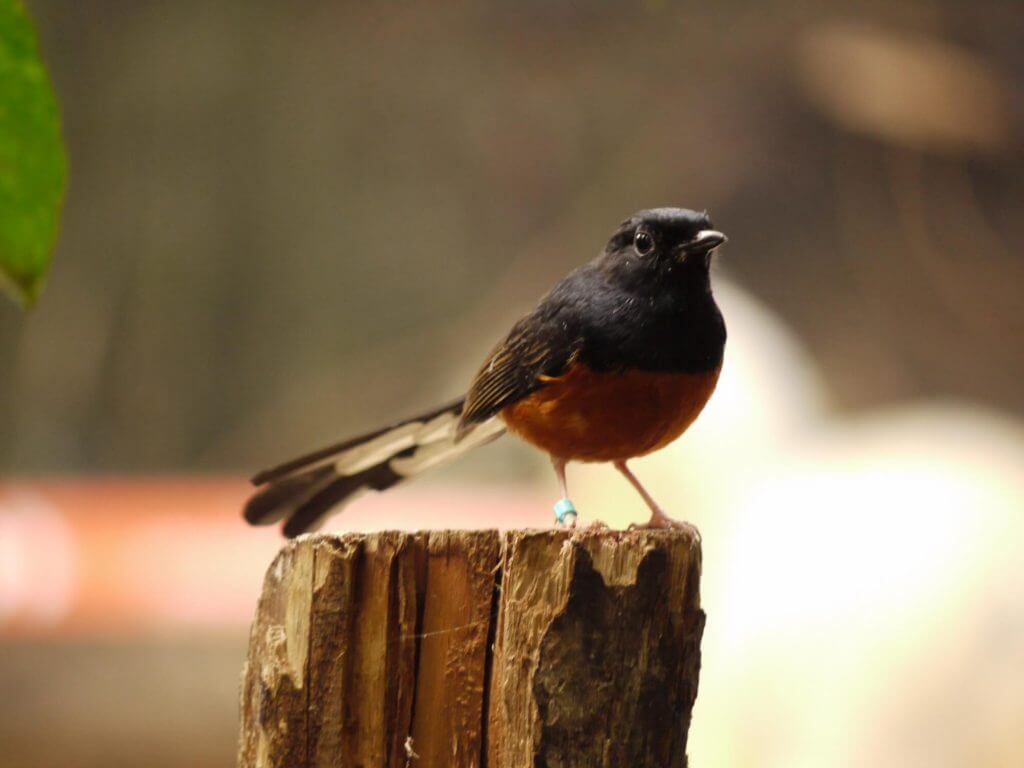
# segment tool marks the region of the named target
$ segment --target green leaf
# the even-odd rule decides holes
[[[0,0],[0,284],[4,284],[26,305],[31,305],[41,290],[56,235],[65,182],[66,162],[61,136],[58,109],[50,81],[39,56],[33,26],[19,0]]]

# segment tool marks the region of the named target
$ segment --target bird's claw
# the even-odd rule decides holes
[[[688,522],[675,519],[670,517],[662,512],[658,511],[653,513],[648,521],[642,524],[634,523],[630,524],[627,531],[652,530],[673,530],[687,532],[698,542],[702,539],[699,531],[695,526]]]

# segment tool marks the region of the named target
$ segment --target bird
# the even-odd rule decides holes
[[[251,480],[257,489],[244,506],[243,517],[253,525],[282,524],[288,538],[316,529],[325,518],[365,491],[383,491],[509,433],[549,454],[561,495],[554,507],[556,525],[575,528],[579,514],[570,498],[565,472],[568,462],[610,462],[639,493],[651,515],[639,528],[693,528],[670,516],[659,506],[626,463],[630,460],[656,451],[680,437],[696,419],[714,392],[722,367],[727,334],[723,316],[712,295],[711,256],[728,238],[713,227],[707,211],[666,207],[641,210],[621,222],[597,257],[566,275],[518,322],[486,357],[462,397],[421,414],[329,446],[257,473]]]

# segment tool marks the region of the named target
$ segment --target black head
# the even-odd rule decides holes
[[[706,212],[677,208],[657,208],[639,211],[621,224],[609,241],[601,258],[602,266],[628,281],[668,280],[696,287],[706,287],[712,251],[727,241],[725,235],[714,229]]]

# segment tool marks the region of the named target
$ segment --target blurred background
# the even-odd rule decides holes
[[[617,223],[638,208],[666,205],[706,208],[729,237],[714,278],[731,333],[722,382],[705,415],[682,441],[635,467],[666,507],[704,531],[705,666],[690,739],[693,765],[795,768],[846,765],[1000,768],[1024,764],[1024,139],[1024,9],[1018,0],[841,2],[459,2],[364,4],[329,2],[29,2],[62,107],[72,172],[59,245],[46,292],[30,314],[0,302],[0,757],[4,766],[227,766],[234,760],[239,675],[261,575],[281,542],[275,530],[247,530],[238,517],[252,470],[457,395],[498,336],[562,274],[597,253]],[[425,480],[357,504],[329,525],[342,529],[546,525],[556,486],[544,456],[506,439]],[[640,500],[606,467],[569,468],[582,515],[621,526],[644,515]]]

